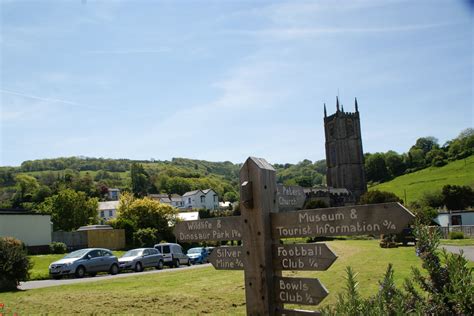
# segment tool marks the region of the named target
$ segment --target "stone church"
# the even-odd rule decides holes
[[[324,105],[324,120],[327,172],[327,185],[329,190],[332,188],[344,188],[351,192],[354,200],[358,201],[361,195],[367,191],[367,187],[364,166],[364,159],[361,134],[360,119],[358,108],[357,99],[355,99],[355,112],[344,112],[344,106],[340,107],[338,98],[336,98],[336,112],[328,117],[326,109],[326,105]]]

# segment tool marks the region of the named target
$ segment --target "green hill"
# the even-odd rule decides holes
[[[474,187],[474,155],[467,158],[451,162],[442,167],[432,167],[398,177],[388,182],[383,183],[370,187],[369,190],[379,190],[392,192],[404,200],[406,190],[406,202],[409,203],[422,197],[423,192],[439,190],[446,184],[457,185],[466,185]]]

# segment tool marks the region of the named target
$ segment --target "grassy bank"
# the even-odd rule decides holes
[[[0,303],[4,303],[10,312],[16,312],[21,314],[44,313],[62,314],[75,312],[101,314],[105,313],[164,314],[199,314],[203,313],[224,314],[245,314],[245,297],[242,271],[218,271],[210,267],[196,270],[182,271],[177,270],[165,273],[146,275],[135,274],[130,277],[111,280],[0,294]],[[353,240],[339,241],[326,242],[339,257],[329,270],[322,272],[284,272],[285,276],[318,277],[330,292],[329,296],[323,301],[322,305],[334,303],[337,299],[337,293],[343,290],[345,274],[344,270],[349,264],[357,272],[362,295],[367,296],[376,292],[378,288],[378,281],[384,273],[388,263],[393,263],[395,270],[395,277],[397,284],[401,284],[404,278],[409,276],[412,265],[420,267],[420,260],[415,254],[414,247],[404,247],[389,249],[379,248],[377,240]],[[306,306],[301,308],[312,309]]]
[[[454,161],[442,167],[432,167],[398,177],[390,181],[370,187],[369,190],[379,190],[392,192],[404,200],[406,191],[406,198],[408,203],[420,199],[425,191],[430,191],[441,190],[442,187],[447,184],[458,185],[466,185],[474,187],[474,156],[471,156],[463,160]]]

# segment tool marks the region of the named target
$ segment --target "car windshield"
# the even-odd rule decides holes
[[[83,250],[79,250],[72,252],[64,257],[65,259],[68,258],[79,258],[81,257],[89,251],[89,249],[81,249]]]
[[[133,249],[135,250],[131,250],[125,253],[122,257],[132,257],[142,255],[140,254],[144,251],[139,249]]]
[[[189,249],[187,253],[190,254],[196,253],[200,253],[202,252],[202,248],[193,248]]]

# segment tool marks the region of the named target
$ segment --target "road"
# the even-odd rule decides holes
[[[464,256],[467,260],[474,261],[474,246],[459,246],[445,245],[441,245],[441,247],[452,253],[454,253],[459,254],[461,249],[463,252]]]
[[[27,290],[48,287],[80,283],[94,282],[108,280],[118,278],[122,278],[145,275],[148,274],[167,273],[171,272],[182,271],[193,269],[198,269],[207,267],[212,266],[209,264],[203,264],[199,265],[194,265],[187,267],[183,266],[179,268],[166,268],[162,270],[148,270],[138,273],[132,272],[120,273],[116,275],[100,274],[95,277],[87,277],[80,279],[70,279],[52,280],[54,279],[46,280],[31,281],[25,282],[21,282],[19,288],[21,290]]]

